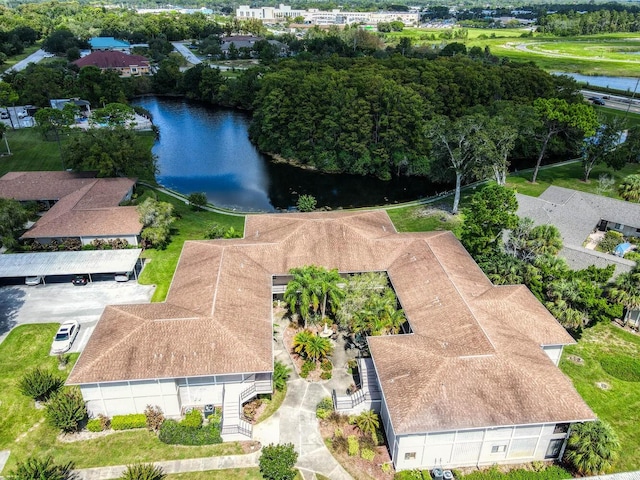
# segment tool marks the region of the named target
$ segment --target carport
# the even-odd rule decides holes
[[[138,273],[136,268],[142,249],[125,249],[121,250],[104,250],[76,251],[6,254],[0,255],[0,278],[38,276],[44,277],[56,275],[69,275],[88,274],[91,281],[91,274],[99,274],[133,272],[136,279]]]

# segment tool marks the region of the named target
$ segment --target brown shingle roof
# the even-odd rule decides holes
[[[134,66],[146,67],[149,66],[149,62],[147,58],[137,55],[130,55],[117,51],[95,51],[88,55],[73,62],[76,65],[81,68],[87,66],[96,66],[102,69],[115,68],[122,68]]]
[[[540,345],[574,343],[567,333],[525,287],[494,287],[450,232],[398,234],[385,211],[247,216],[244,239],[186,242],[165,304],[158,304],[107,308],[67,382],[73,384],[132,379],[163,378],[272,370],[271,276],[286,273],[292,267],[314,264],[346,272],[387,271],[413,330],[414,334],[368,338],[384,397],[397,434],[505,424],[578,420],[594,416],[569,382],[544,353]]]
[[[56,204],[40,218],[32,228],[24,234],[22,238],[57,238],[87,236],[111,236],[140,234],[142,228],[135,207],[122,207],[118,206],[135,184],[135,179],[125,178],[93,178],[94,174],[66,172],[9,172],[0,179],[0,197],[17,199],[22,201],[37,200],[57,200]]]

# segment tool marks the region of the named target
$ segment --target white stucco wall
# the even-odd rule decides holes
[[[87,403],[87,408],[90,414],[94,416],[102,414],[110,417],[114,415],[134,413],[143,413],[147,405],[159,406],[165,414],[171,416],[180,415],[180,405],[178,395],[178,387],[176,381],[172,379],[164,379],[162,380],[150,380],[106,383],[86,384],[80,386],[83,397]]]
[[[544,351],[554,363],[558,367],[562,353],[563,349],[563,345],[543,345],[542,347]]]
[[[396,444],[392,449],[394,465],[398,471],[417,468],[426,469],[437,467],[451,468],[468,466],[491,465],[497,463],[517,463],[556,458],[561,454],[567,432],[554,433],[557,424],[537,424],[516,426],[475,429],[396,436]],[[555,456],[550,455],[551,450]]]

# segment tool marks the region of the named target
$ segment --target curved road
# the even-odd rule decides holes
[[[29,63],[37,63],[41,61],[48,54],[44,50],[40,49],[35,52],[19,62],[15,64],[12,68],[8,69],[9,70],[19,71],[23,70],[27,67]]]

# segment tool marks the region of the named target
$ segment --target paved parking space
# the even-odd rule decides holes
[[[106,305],[119,304],[149,303],[155,286],[141,285],[134,281],[120,283],[112,281],[92,282],[84,286],[75,286],[70,283],[51,283],[37,286],[9,285],[0,288],[0,342],[2,342],[12,328],[21,324],[42,323],[60,323],[68,319],[76,319],[80,324],[80,331],[71,351],[77,352],[82,350]]]

